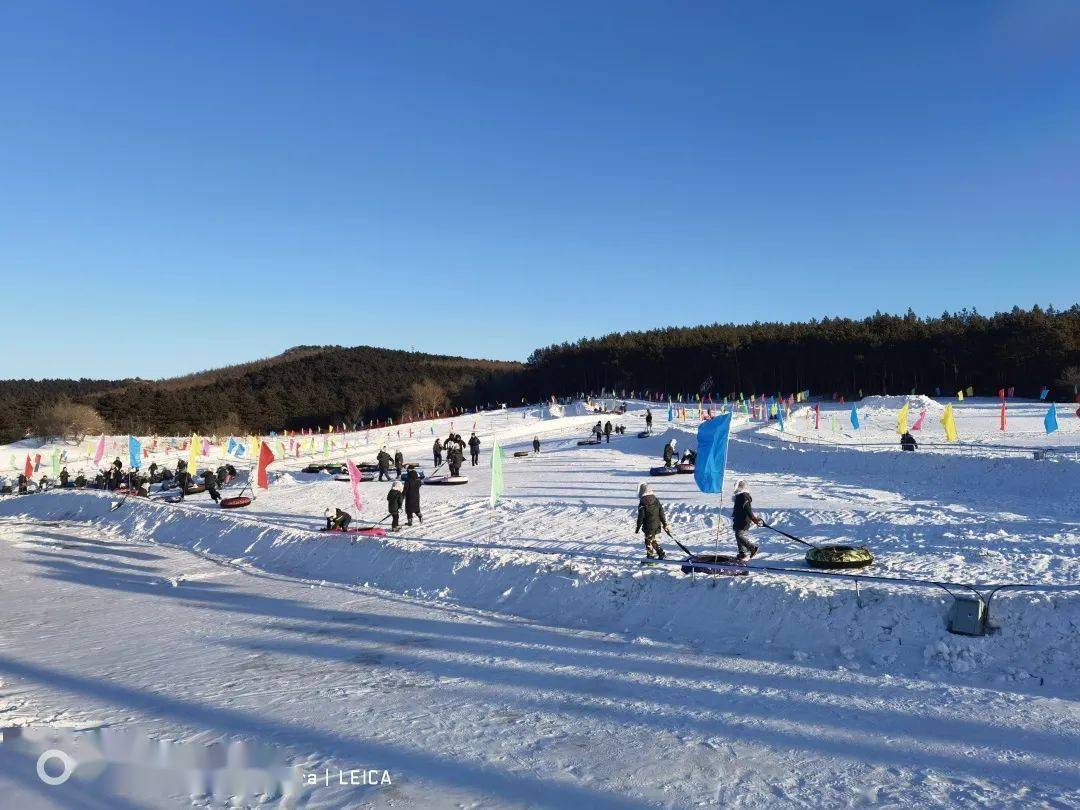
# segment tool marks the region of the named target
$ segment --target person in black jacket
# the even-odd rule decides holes
[[[395,452],[394,460],[395,470],[399,479],[404,468],[404,458],[403,453],[399,450]]]
[[[647,409],[645,417],[646,427],[646,432],[651,432],[652,428],[653,419],[651,409]]]
[[[390,466],[392,459],[384,446],[377,455],[377,460],[379,472],[378,481],[392,480],[389,474]]]
[[[438,467],[442,464],[443,446],[440,439],[436,437],[433,447],[433,457],[434,467]]]
[[[758,553],[758,546],[751,541],[749,534],[751,525],[761,525],[765,522],[752,511],[752,499],[745,480],[740,480],[737,484],[734,496],[734,505],[732,515],[732,522],[738,549],[737,559],[742,560],[751,559]]]
[[[63,467],[59,475],[60,484],[62,488],[67,488],[69,485],[69,475],[68,471],[66,467]]]
[[[603,429],[600,421],[599,420],[593,428],[593,433],[595,437],[596,443],[602,441]]]
[[[900,439],[900,443],[903,451],[907,451],[914,452],[918,446],[916,440],[910,432],[905,432]]]
[[[676,451],[675,446],[677,440],[673,439],[664,447],[663,456],[664,465],[667,467],[673,466]]]
[[[328,508],[324,510],[324,515],[327,523],[326,528],[327,531],[333,530],[346,531],[351,522],[352,517],[348,512],[335,508],[333,516]]]
[[[540,453],[541,444],[538,436],[534,436],[532,444],[533,450],[536,455]]]
[[[152,462],[148,467],[148,471],[150,479],[150,482],[155,482],[157,479],[157,474],[158,466],[156,462]]]
[[[650,486],[644,483],[639,486],[639,501],[635,534],[643,531],[645,536],[646,559],[665,559],[665,552],[656,539],[657,535],[663,530],[667,530],[668,526],[663,508],[656,496],[652,494]]]
[[[216,503],[220,501],[220,494],[217,487],[217,479],[215,473],[209,470],[205,470],[201,475],[206,492],[210,495],[211,499]]]
[[[414,513],[422,526],[423,521],[420,506],[420,489],[422,482],[418,473],[414,467],[410,466],[406,473],[404,483],[404,500],[407,519],[407,525],[412,526]]]
[[[455,443],[448,450],[447,462],[450,470],[450,477],[459,477],[461,468],[464,462],[464,455],[459,445]]]
[[[470,450],[472,467],[478,464],[481,443],[474,431],[468,443]]]
[[[388,511],[392,519],[391,531],[395,531],[400,527],[399,516],[404,501],[403,484],[399,481],[394,481],[387,496]]]
[[[613,425],[609,419],[605,424],[603,428],[603,432],[607,443],[610,443],[610,437],[613,429]]]

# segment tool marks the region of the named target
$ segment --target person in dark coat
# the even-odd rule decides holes
[[[464,462],[464,455],[459,445],[455,444],[448,449],[448,465],[450,469],[450,477],[459,477],[461,468]]]
[[[742,560],[751,559],[758,553],[758,546],[751,541],[749,534],[751,525],[761,525],[765,522],[752,511],[752,498],[745,481],[740,480],[737,484],[734,496],[734,505],[732,515],[732,522],[738,549],[737,559]]]
[[[535,455],[540,453],[541,444],[538,436],[534,436],[532,443],[533,451]]]
[[[673,466],[673,463],[676,453],[675,445],[677,440],[673,439],[664,447],[663,456],[664,465],[667,467]]]
[[[404,458],[403,453],[399,450],[395,452],[394,460],[395,470],[399,479],[404,468]]]
[[[215,484],[220,487],[225,485],[228,477],[227,471],[223,464],[215,470]]]
[[[481,442],[474,432],[473,432],[469,441],[468,444],[470,450],[472,467],[478,465]]]
[[[593,433],[597,442],[602,441],[603,429],[600,421],[599,420],[593,428]]]
[[[653,418],[651,411],[652,410],[647,408],[645,417],[646,427],[646,432],[651,432],[652,428]]]
[[[663,508],[656,496],[652,494],[649,484],[644,483],[639,486],[639,501],[635,533],[644,532],[645,537],[646,559],[665,559],[665,552],[656,539],[659,533],[668,529],[666,518]]]
[[[150,482],[155,482],[157,479],[157,474],[158,466],[156,462],[152,462],[148,468],[148,473],[150,478]]]
[[[423,522],[420,505],[420,490],[422,482],[418,473],[415,468],[411,467],[406,472],[404,483],[404,501],[407,520],[407,525],[412,526],[414,513],[422,526]]]
[[[59,475],[60,483],[62,488],[67,488],[69,485],[69,475],[68,471],[66,467],[63,467]]]
[[[348,512],[335,508],[333,516],[329,508],[324,510],[324,516],[327,522],[326,531],[334,530],[345,532],[352,521],[352,517]]]
[[[603,430],[606,442],[610,444],[610,438],[613,428],[612,424],[610,420],[605,423]]]
[[[378,481],[392,480],[389,471],[392,458],[384,446],[378,454],[376,459],[378,464],[379,474]]]
[[[217,479],[215,473],[209,470],[205,470],[201,475],[206,492],[210,495],[211,499],[216,503],[220,501],[220,494],[217,487]]]
[[[74,484],[76,488],[83,488],[87,486],[87,480],[84,474],[79,473],[74,480]]]
[[[443,446],[440,439],[436,437],[433,447],[433,457],[434,467],[438,467],[442,464],[443,450]]]
[[[907,451],[914,452],[918,446],[916,440],[908,430],[900,437],[900,443],[903,451]]]
[[[20,473],[17,477],[17,494],[27,494],[28,480],[26,474]]]
[[[394,481],[387,496],[388,511],[392,519],[391,531],[397,530],[400,526],[399,516],[404,500],[403,484],[399,481]]]

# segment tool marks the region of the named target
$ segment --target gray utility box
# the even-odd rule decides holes
[[[985,634],[985,607],[983,601],[975,595],[962,595],[954,598],[949,618],[948,630],[953,633],[974,636],[980,636]]]

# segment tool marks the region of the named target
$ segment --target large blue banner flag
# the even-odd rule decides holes
[[[141,468],[141,461],[142,445],[136,437],[129,435],[129,464],[130,468],[135,469]]]
[[[1059,429],[1058,420],[1056,414],[1056,405],[1051,404],[1044,418],[1044,425],[1046,433],[1049,434]]]
[[[702,424],[698,431],[697,454],[694,477],[700,491],[710,493],[722,493],[731,418],[731,413],[724,413],[716,416]]]
[[[854,429],[858,430],[860,427],[860,423],[856,407],[855,405],[852,405],[850,416],[850,420],[852,425]]]

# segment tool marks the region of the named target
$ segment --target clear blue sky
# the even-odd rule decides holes
[[[967,306],[986,312],[1037,303],[1066,307],[1080,299],[1080,2],[627,2],[107,2],[15,0],[0,7],[0,268],[4,341],[0,377],[168,375],[266,356],[298,344],[368,344],[523,360],[532,348],[582,336],[665,325],[914,311],[926,315]]]

